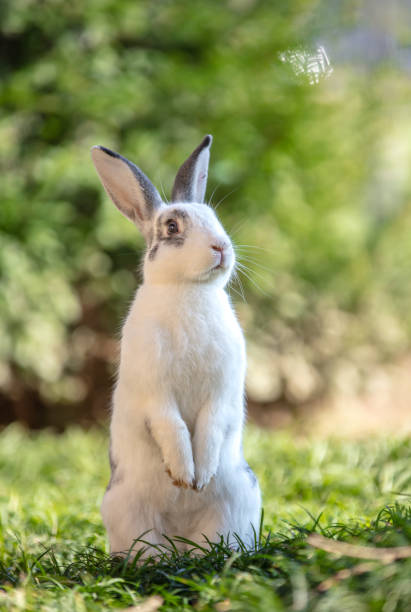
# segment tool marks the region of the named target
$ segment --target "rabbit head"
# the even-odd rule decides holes
[[[121,212],[138,226],[145,239],[147,247],[144,262],[144,275],[145,281],[156,283],[172,283],[185,282],[212,283],[223,286],[228,282],[234,265],[234,254],[231,242],[211,207],[204,203],[211,143],[213,138],[208,134],[178,170],[173,187],[171,202],[167,203],[163,202],[156,188],[140,169],[124,157],[104,147],[96,146],[92,148],[92,158],[105,190]]]

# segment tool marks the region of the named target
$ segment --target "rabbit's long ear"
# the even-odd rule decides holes
[[[207,135],[201,143],[181,166],[176,176],[172,192],[172,202],[193,202],[202,203],[204,200],[207,182],[208,169],[212,139],[212,135]]]
[[[134,164],[120,155],[102,146],[94,146],[91,150],[91,156],[105,190],[119,210],[139,227],[145,237],[148,235],[152,217],[156,209],[161,206],[162,200],[157,190],[143,172]]]

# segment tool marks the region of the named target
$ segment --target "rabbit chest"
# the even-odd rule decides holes
[[[149,345],[155,353],[155,358],[148,361],[151,371],[146,373],[139,371],[143,377],[151,377],[153,369],[158,369],[159,378],[167,394],[170,393],[176,400],[183,418],[189,428],[194,424],[198,411],[207,403],[216,401],[231,404],[242,400],[245,369],[245,348],[242,332],[227,296],[223,290],[167,291],[147,291],[145,287],[140,292],[132,310],[131,322],[136,332],[135,336],[141,351],[141,337],[145,336],[145,346]]]
[[[172,359],[169,365],[169,383],[177,400],[181,413],[189,428],[193,424],[198,411],[202,406],[210,402],[220,401],[231,404],[242,392],[244,381],[244,359],[243,338],[237,321],[229,304],[220,304],[220,308],[209,309],[205,303],[197,304],[195,310],[190,307],[194,305],[182,303],[180,307],[180,315],[184,314],[185,307],[189,310],[190,315],[182,316],[178,323],[169,330],[168,339],[170,352]]]

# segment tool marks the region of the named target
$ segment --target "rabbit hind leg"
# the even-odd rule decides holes
[[[222,539],[232,548],[239,549],[238,537],[243,544],[249,548],[253,547],[259,535],[261,512],[261,495],[257,479],[248,465],[244,462],[240,469],[236,469],[231,475],[225,475],[225,482],[218,493],[218,487],[209,503],[205,503],[198,516],[196,527],[186,535],[187,538],[202,545],[208,542],[218,542]]]
[[[102,518],[108,534],[111,555],[128,556],[132,559],[141,549],[147,549],[140,555],[144,557],[155,555],[157,551],[155,546],[162,544],[163,540],[161,533],[156,527],[154,513],[149,511],[149,506],[141,501],[135,501],[125,486],[118,484],[107,489],[103,499],[101,510]]]

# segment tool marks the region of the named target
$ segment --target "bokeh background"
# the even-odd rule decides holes
[[[250,417],[261,424],[280,424],[294,417],[315,424],[315,415],[327,409],[328,421],[338,430],[338,409],[343,422],[362,410],[367,423],[377,415],[401,428],[409,420],[411,329],[411,11],[407,1],[221,0],[87,0],[4,0],[0,5],[0,153],[0,425],[18,420],[33,428],[51,426],[61,431],[70,421],[86,425],[106,419],[118,354],[118,330],[139,279],[138,264],[145,245],[135,228],[119,214],[105,195],[90,160],[89,148],[101,143],[134,160],[167,197],[177,168],[207,132],[214,134],[208,195],[238,246],[239,257],[248,268],[231,292],[248,339],[249,364],[248,389]]]

